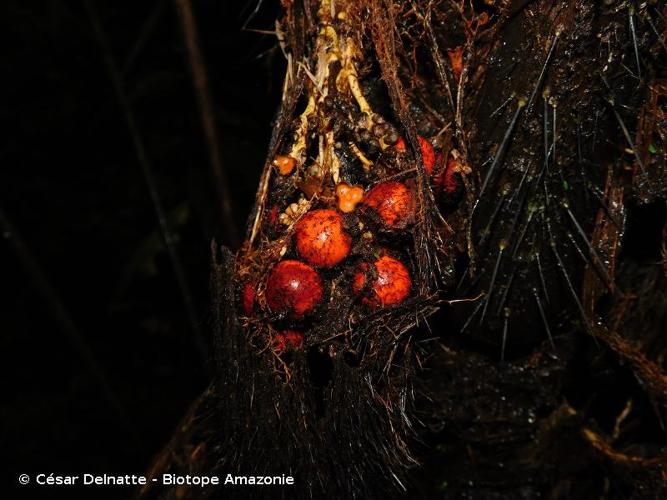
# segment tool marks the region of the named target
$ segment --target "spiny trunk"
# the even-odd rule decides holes
[[[271,489],[149,489],[143,494],[194,499],[218,495],[308,497],[323,494],[366,498],[410,491],[456,498],[586,498],[664,492],[662,452],[638,445],[646,439],[622,423],[628,419],[659,434],[667,393],[663,344],[658,338],[665,311],[665,272],[648,265],[643,284],[623,282],[631,258],[624,258],[622,238],[631,205],[660,206],[665,201],[665,111],[663,3],[533,1],[302,1],[286,1],[278,36],[288,62],[283,97],[244,246],[235,258],[214,246],[212,276],[218,376],[192,410],[151,473],[293,475],[297,486]],[[614,403],[591,405],[589,398],[605,396],[594,377],[611,374],[625,384],[624,401],[641,409],[622,411]],[[639,318],[648,313],[652,321],[637,329]],[[614,449],[620,436],[626,450]]]

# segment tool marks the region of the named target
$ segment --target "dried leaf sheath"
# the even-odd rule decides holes
[[[411,120],[398,76],[388,70],[398,65],[387,29],[391,15],[386,6],[323,1],[317,6],[290,4],[283,26],[287,27],[288,72],[284,94],[246,243],[234,262],[228,254],[214,264],[213,280],[219,376],[198,418],[214,418],[220,423],[206,425],[206,434],[196,438],[208,448],[215,446],[218,460],[213,471],[237,474],[290,473],[300,483],[296,496],[308,496],[318,491],[362,497],[404,490],[404,471],[416,463],[407,444],[413,437],[413,373],[424,350],[412,336],[415,327],[435,311],[437,284],[442,281],[437,256],[444,255],[440,236],[447,231],[436,209],[418,148],[396,147],[399,141],[419,144],[415,125]],[[333,266],[311,266],[294,245],[295,232],[304,215],[327,210],[343,214],[344,229],[352,241],[348,256]],[[320,278],[324,296],[303,312],[279,307],[291,297],[273,297],[273,274],[279,262],[306,263]],[[339,186],[351,186],[367,194],[350,210],[343,210]],[[372,80],[373,47],[378,47],[391,99],[386,99],[383,83]],[[294,350],[280,340],[287,330],[303,334],[303,346]],[[309,35],[305,44],[298,40],[301,32]],[[395,288],[396,275],[407,283]],[[244,291],[248,289],[248,304],[242,306]],[[382,484],[371,484],[371,478],[382,478]],[[311,15],[299,15],[301,7]],[[396,114],[391,102],[401,107]],[[360,278],[366,284],[354,287]]]
[[[313,18],[318,21],[308,29],[318,33],[311,53],[301,60],[290,59],[292,73],[286,78],[285,103],[300,101],[300,110],[294,116],[283,114],[285,135],[279,139],[270,159],[287,157],[295,161],[293,169],[282,172],[269,163],[266,168],[256,214],[249,240],[237,262],[237,281],[256,287],[256,304],[251,314],[242,318],[250,353],[262,361],[252,372],[265,374],[268,393],[263,396],[257,388],[257,401],[278,401],[286,393],[289,400],[269,408],[278,427],[286,426],[286,436],[275,436],[277,446],[299,452],[300,436],[317,449],[295,473],[322,485],[337,483],[340,492],[365,492],[369,474],[379,474],[400,489],[402,471],[413,462],[406,443],[410,435],[411,377],[417,354],[409,336],[413,326],[434,311],[432,299],[435,289],[433,262],[421,254],[435,255],[438,249],[432,242],[417,248],[413,236],[424,215],[428,182],[417,182],[424,174],[415,157],[400,154],[395,146],[403,127],[388,106],[377,110],[363,77],[367,58],[361,50],[368,34],[359,30],[370,13],[346,8],[344,3],[322,2]],[[324,283],[324,298],[310,317],[292,321],[285,312],[271,310],[267,276],[280,260],[301,259],[292,242],[297,224],[305,214],[324,209],[337,210],[341,202],[336,187],[342,184],[357,186],[368,191],[389,178],[407,187],[409,209],[400,213],[395,223],[387,225],[381,212],[361,203],[344,217],[346,230],[353,236],[351,255],[331,269],[318,269]],[[353,280],[360,264],[373,261],[381,251],[390,253],[408,268],[414,282],[408,298],[397,306],[373,309],[353,291]],[[287,328],[298,328],[305,336],[303,348],[287,353],[276,352],[276,338]],[[294,10],[288,10],[287,24],[293,23]],[[301,90],[298,81],[304,81],[302,96],[290,97]],[[335,463],[349,464],[349,470],[341,470]],[[335,461],[327,464],[321,458],[328,455]],[[409,125],[416,143],[414,124]]]

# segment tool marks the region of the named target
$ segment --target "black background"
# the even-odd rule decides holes
[[[208,383],[207,362],[199,353],[169,258],[161,242],[158,222],[127,126],[84,3],[55,0],[32,2],[14,0],[2,2],[0,16],[4,23],[2,123],[6,125],[1,148],[0,205],[15,228],[11,235],[5,226],[0,246],[2,301],[0,353],[4,369],[0,448],[10,464],[5,470],[14,486],[20,473],[73,473],[142,474],[167,440],[188,407]],[[158,190],[178,240],[177,246],[194,299],[200,327],[210,341],[208,283],[210,240],[223,238],[211,168],[176,5],[169,0],[111,2],[91,2],[109,41],[155,175]],[[266,1],[254,18],[255,1],[199,0],[193,2],[203,54],[207,63],[224,166],[230,178],[236,222],[242,231],[252,204],[281,91],[284,60],[273,35],[257,33],[250,29],[273,30],[279,2]],[[59,301],[81,336],[81,342],[72,340],[53,313],[53,305]],[[81,349],[89,349],[108,382],[107,391],[82,358]],[[125,497],[131,490],[95,487],[90,497]],[[31,258],[52,287],[51,292],[21,264]],[[55,490],[33,485],[21,489],[35,497],[51,496]],[[26,246],[19,256],[13,244],[18,234]],[[109,401],[113,397],[120,404],[121,413]]]

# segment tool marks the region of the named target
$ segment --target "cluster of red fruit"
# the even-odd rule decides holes
[[[282,315],[292,320],[301,320],[314,312],[324,298],[324,284],[318,269],[330,269],[344,261],[351,252],[353,239],[346,228],[346,221],[343,214],[353,212],[357,203],[361,203],[361,213],[369,216],[388,230],[402,229],[415,220],[415,206],[413,193],[407,184],[397,181],[386,181],[378,184],[364,194],[362,188],[349,186],[343,183],[338,185],[339,209],[324,208],[312,210],[300,218],[295,227],[295,246],[300,260],[291,259],[281,261],[272,268],[266,281],[265,293],[266,303],[271,312]],[[410,273],[405,264],[384,249],[380,249],[373,258],[357,266],[352,281],[351,290],[367,307],[374,309],[401,304],[409,295],[412,285]],[[299,348],[303,343],[303,333],[293,330],[287,330],[274,335],[274,348],[278,351]],[[431,177],[437,158],[433,147],[426,139],[419,137],[425,171]],[[255,286],[251,283],[246,283],[242,296],[242,306],[245,314],[251,317],[255,304]],[[405,152],[405,142],[401,138],[395,146],[399,153]],[[447,170],[441,177],[433,180],[443,184],[446,190]]]

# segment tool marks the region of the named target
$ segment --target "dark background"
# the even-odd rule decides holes
[[[6,125],[1,148],[0,205],[6,216],[0,247],[2,302],[0,353],[4,369],[0,448],[9,463],[7,484],[17,484],[18,473],[75,473],[142,474],[167,440],[187,408],[207,384],[210,352],[200,354],[161,235],[155,211],[104,57],[83,1],[2,1],[0,15],[5,27],[2,123]],[[209,157],[191,77],[180,20],[174,1],[115,2],[98,0],[91,3],[104,30],[141,134],[194,300],[198,323],[208,343],[210,333],[208,292],[209,248],[212,237],[224,242]],[[276,1],[265,1],[257,16],[252,17],[257,1],[194,0],[201,47],[207,64],[224,166],[230,179],[236,223],[242,231],[249,214],[280,96],[284,62],[274,36],[249,29],[273,30],[278,6]],[[125,497],[130,490],[96,488],[88,492],[95,497]],[[39,498],[56,492],[32,484],[21,490]],[[88,350],[94,358],[86,362],[80,353]]]

